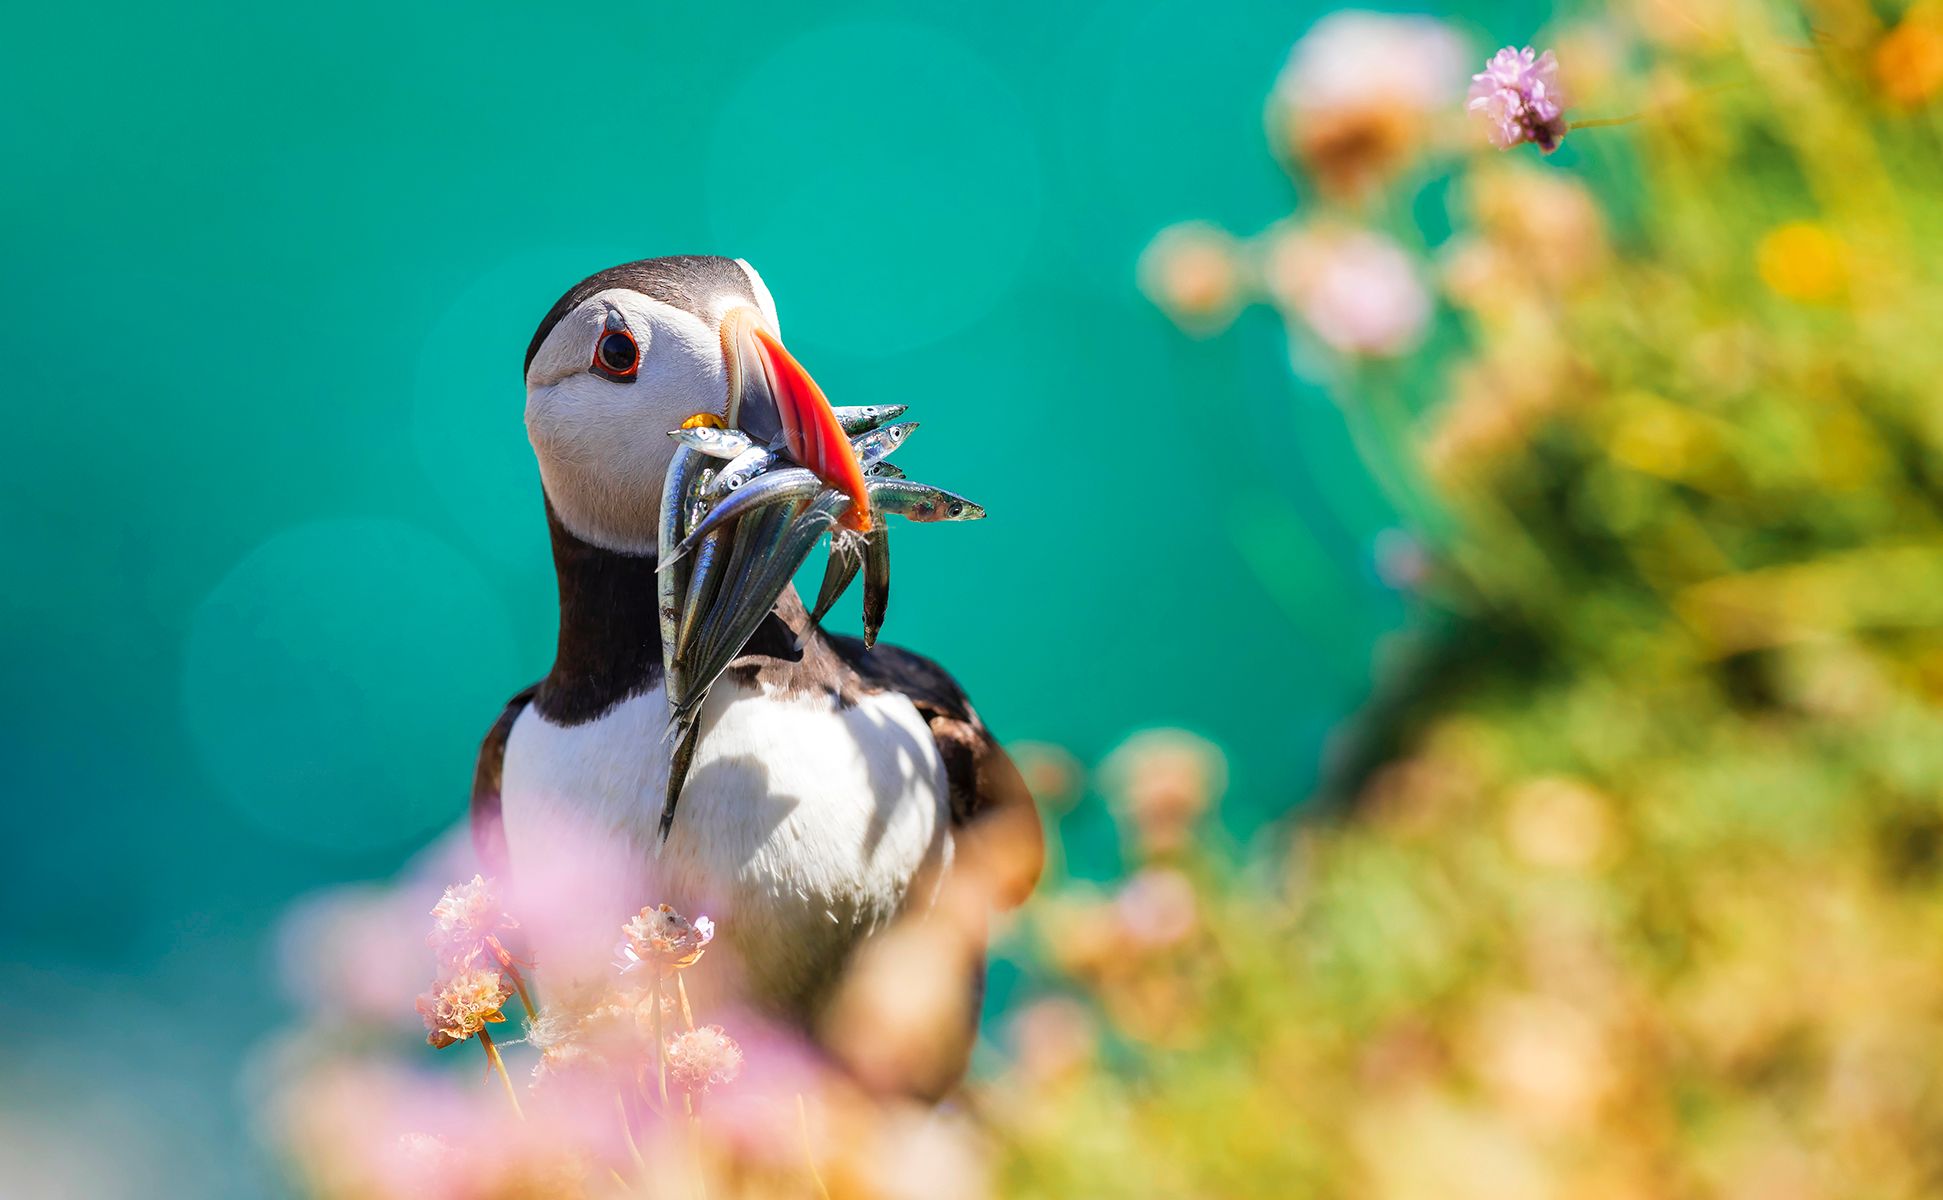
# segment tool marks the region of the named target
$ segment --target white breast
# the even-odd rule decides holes
[[[528,707],[509,733],[502,785],[502,805],[512,878],[560,874],[559,865],[534,861],[565,832],[617,848],[624,868],[592,898],[584,922],[612,922],[588,935],[617,942],[619,921],[644,905],[667,901],[691,916],[705,912],[719,925],[718,944],[693,982],[732,988],[759,1004],[800,1012],[820,998],[851,944],[901,912],[918,880],[932,881],[948,856],[946,781],[936,744],[916,708],[900,694],[871,694],[842,709],[831,698],[749,690],[726,678],[716,685],[703,711],[696,752],[667,845],[655,853],[656,828],[663,805],[670,745],[663,741],[668,706],[660,688],[623,703],[594,722],[568,727],[553,724]],[[594,868],[590,862],[572,881],[583,883]]]

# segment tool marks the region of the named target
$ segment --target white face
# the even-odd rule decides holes
[[[641,554],[655,551],[661,485],[676,445],[666,434],[695,413],[725,414],[729,379],[720,330],[723,317],[748,301],[727,296],[707,320],[624,287],[595,293],[559,321],[538,349],[526,374],[526,425],[548,495],[561,521],[582,540],[619,552]],[[760,280],[746,264],[765,323],[775,333],[775,314]],[[629,337],[635,353],[631,371],[611,370],[625,361]]]

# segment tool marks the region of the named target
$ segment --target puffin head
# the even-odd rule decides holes
[[[707,256],[675,256],[623,264],[590,276],[566,291],[542,320],[525,354],[526,424],[548,498],[562,526],[585,542],[624,554],[651,554],[656,550],[661,487],[676,446],[667,434],[698,417],[717,419],[783,451],[853,500],[843,524],[868,530],[871,518],[860,464],[820,388],[783,347],[773,299],[757,272],[744,260]]]

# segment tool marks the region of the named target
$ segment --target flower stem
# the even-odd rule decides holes
[[[623,1133],[633,1163],[643,1183],[648,1182],[648,1168],[632,1132],[631,1123],[625,1100],[622,1096],[617,1094],[615,1099]]]
[[[488,1031],[481,1027],[478,1033],[479,1040],[487,1056],[490,1066],[498,1075],[505,1089],[516,1116],[523,1120],[524,1116],[514,1087],[507,1072],[498,1049]]]
[[[684,977],[678,972],[675,977],[680,1005],[685,1023],[688,1029],[692,1031],[696,1026],[685,987]]]
[[[507,972],[513,984],[529,1022],[537,1021],[537,1012],[523,976],[510,961],[505,964]]]
[[[537,1013],[522,975],[514,959],[496,937],[487,937],[485,941],[502,971],[509,976],[520,999],[529,1021],[537,1020]]]
[[[662,1008],[663,994],[663,972],[657,966],[654,976],[654,990],[652,1009],[657,1079],[660,1102],[663,1113],[667,1111],[669,1099],[667,1084]]]
[[[806,1164],[818,1194],[824,1200],[831,1200],[831,1195],[817,1168],[814,1149],[809,1130],[806,1102],[802,1093],[798,1092],[796,1096],[799,1116],[799,1128]]]
[[[1643,111],[1623,116],[1577,120],[1573,120],[1568,124],[1571,130],[1588,128],[1622,126],[1643,120],[1646,115]]]
[[[696,1116],[693,1092],[686,1092],[684,1096],[684,1109],[689,1118],[689,1131],[694,1164],[697,1194],[703,1200],[707,1200],[706,1165],[700,1123]]]

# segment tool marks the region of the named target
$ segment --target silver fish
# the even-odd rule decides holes
[[[839,544],[833,544],[829,553],[825,572],[811,616],[812,623],[820,623],[855,578],[862,566],[862,553]]]
[[[747,513],[758,511],[768,505],[803,501],[811,498],[824,486],[813,472],[799,467],[770,472],[735,492],[714,506],[662,559],[658,569],[665,573],[677,565],[708,532]]]
[[[863,554],[864,593],[863,600],[864,645],[867,649],[873,646],[886,617],[890,586],[890,565],[887,526],[880,522],[866,536]]]
[[[886,460],[880,460],[865,467],[864,474],[867,479],[889,479],[900,480],[906,478],[906,473],[896,465]]]
[[[744,650],[787,586],[822,534],[849,505],[849,498],[827,489],[823,496],[785,522],[781,538],[754,561],[754,571],[736,587],[726,584],[717,606],[728,618],[708,632],[692,663],[692,687],[674,714],[669,730],[698,714],[716,680]]]
[[[750,449],[755,444],[749,435],[739,430],[706,426],[700,426],[671,431],[669,436],[681,445],[718,459],[732,459]]]
[[[860,406],[834,407],[832,411],[845,434],[853,436],[873,429],[900,416],[908,410],[908,405],[872,405]]]
[[[871,479],[867,483],[874,511],[902,516],[915,522],[969,521],[981,519],[987,514],[983,508],[963,497],[942,489],[901,479]]]
[[[740,431],[702,429],[675,432],[678,441],[688,434],[728,434],[739,440],[716,442],[710,446],[699,445],[694,448],[730,460],[717,474],[703,498],[711,504],[791,459],[781,450],[758,444]],[[914,422],[879,429],[880,424],[906,411],[908,405],[861,406],[837,411],[858,414],[850,420],[858,429],[851,443],[865,466],[873,465],[893,451],[916,426]],[[739,447],[731,454],[714,447],[731,445]]]
[[[713,545],[716,553],[709,566],[712,587],[706,605],[698,607],[691,622],[685,622],[677,637],[677,661],[683,673],[679,685],[669,687],[669,702],[672,712],[690,708],[690,702],[705,689],[697,684],[692,665],[706,656],[712,630],[720,626],[725,619],[722,610],[735,605],[739,578],[749,573],[749,561],[755,552],[751,539],[757,519],[770,516],[770,511],[753,514],[750,521],[739,521],[721,526],[705,535],[695,554],[696,560]],[[676,731],[671,724],[669,736]]]
[[[873,429],[851,440],[852,445],[861,465],[866,467],[888,456],[918,427],[918,422],[904,422]]]
[[[686,693],[679,701],[685,706],[698,699],[712,681],[713,673],[706,671],[706,665],[716,661],[731,630],[751,605],[763,602],[750,591],[751,583],[765,569],[780,542],[784,539],[799,509],[798,502],[770,505],[739,520],[732,533],[732,551],[712,608],[703,613],[688,663],[701,664],[702,670],[690,670]]]
[[[664,480],[657,544],[661,564],[657,574],[657,599],[665,682],[671,698],[679,677],[675,655],[681,607],[687,584],[686,572],[675,570],[669,556],[676,548],[682,536],[687,497],[702,468],[709,460],[706,456],[685,446],[678,446]]]
[[[655,850],[658,855],[671,830],[680,795],[695,754],[699,728],[698,711],[686,711],[677,714],[672,718],[669,732],[674,741],[664,796],[664,804],[658,824],[658,833]]]
[[[674,662],[682,665],[691,658],[694,644],[705,614],[712,605],[720,589],[730,555],[729,548],[730,529],[724,527],[707,534],[693,555],[690,577],[681,609],[676,640]]]
[[[705,498],[712,503],[747,484],[786,460],[781,452],[751,443],[750,448],[729,461],[717,475]]]
[[[765,558],[752,554],[750,561],[756,564],[755,575],[745,580],[746,588],[729,587],[723,594],[735,619],[696,662],[693,677],[700,684],[671,717],[669,732],[674,742],[663,809],[658,823],[657,854],[671,831],[685,779],[693,761],[701,708],[713,683],[739,653],[769,613],[796,570],[827,528],[849,503],[848,499],[828,489],[800,515],[793,511],[779,523],[784,535]],[[756,522],[745,521],[738,524],[738,540],[742,529]],[[767,536],[759,529],[750,533],[751,538]]]
[[[723,670],[742,652],[751,636],[772,611],[777,600],[820,537],[850,503],[847,497],[827,489],[802,511],[787,513],[773,542],[768,531],[758,531],[762,544],[751,543],[753,550],[747,561],[752,570],[740,580],[726,582],[715,607],[723,619],[706,633],[691,665],[691,685],[680,712],[697,712],[708,691]]]

